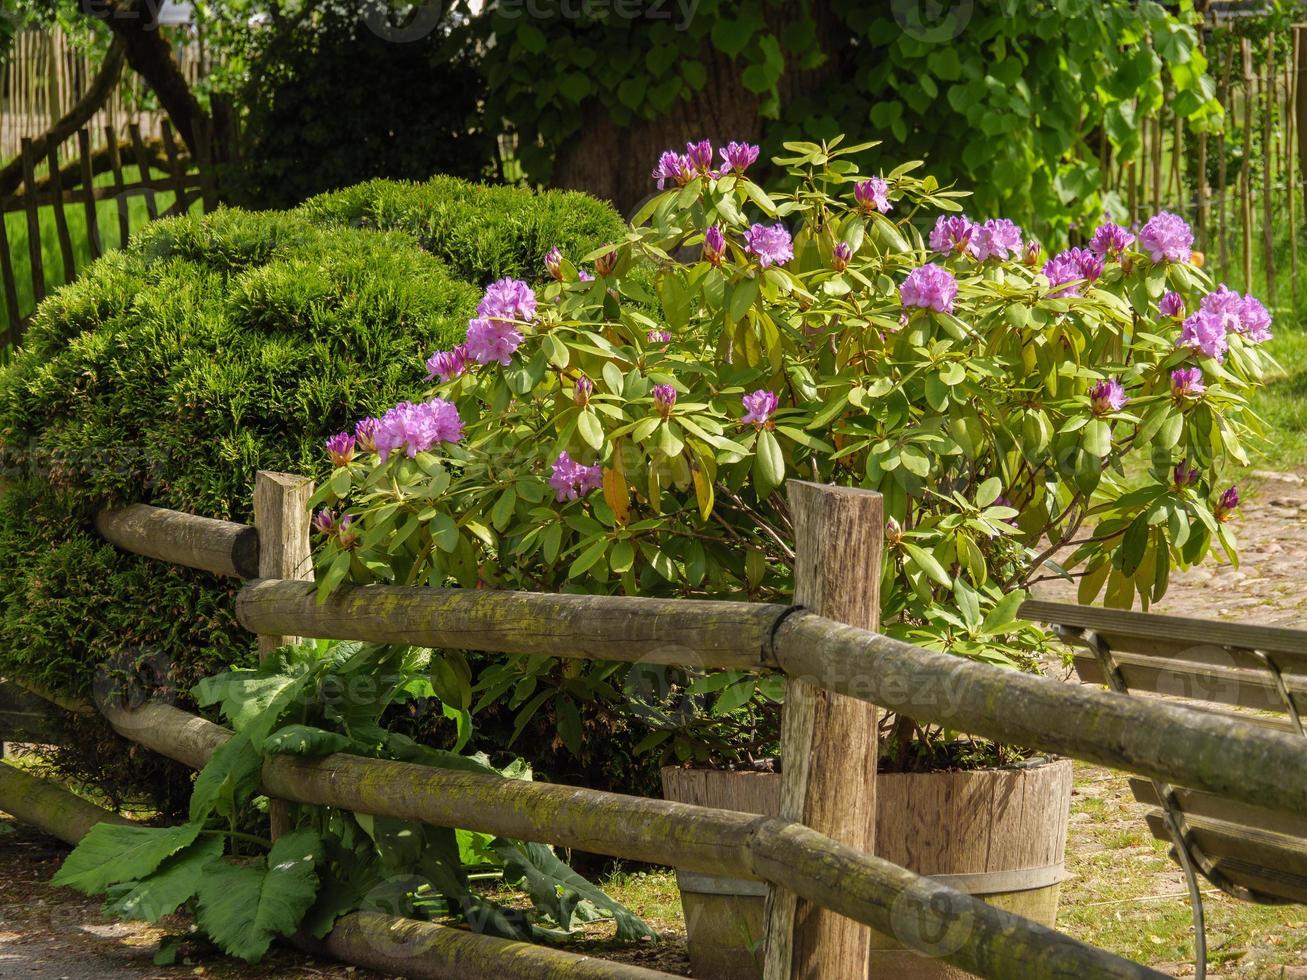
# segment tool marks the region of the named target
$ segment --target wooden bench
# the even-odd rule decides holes
[[[1117,692],[1166,697],[1198,710],[1221,713],[1254,724],[1307,735],[1302,720],[1307,711],[1307,631],[1167,616],[1033,600],[1022,605],[1021,617],[1050,625],[1059,638],[1073,648],[1075,671],[1084,682],[1106,685]],[[1237,803],[1178,786],[1133,777],[1129,783],[1134,799],[1151,806],[1145,818],[1155,838],[1172,844],[1171,855],[1185,872],[1193,902],[1199,978],[1204,975],[1206,956],[1202,900],[1197,875],[1236,899],[1266,904],[1307,903],[1307,814],[1278,812]],[[1307,773],[1284,773],[1286,779],[1307,779]]]

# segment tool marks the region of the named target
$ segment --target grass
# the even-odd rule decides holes
[[[27,220],[25,212],[3,214],[14,270],[19,312],[24,317],[35,309]],[[39,211],[42,262],[47,294],[68,281],[60,247],[53,207],[43,207]],[[64,208],[74,255],[74,272],[81,270],[92,258],[85,208],[80,202]],[[97,202],[96,212],[102,252],[122,247],[118,200],[111,199]],[[143,194],[135,193],[126,198],[130,227],[133,232],[140,229],[149,219],[148,205]],[[164,214],[176,200],[176,193],[159,191],[155,195],[158,214]],[[0,302],[0,334],[9,327],[7,305]],[[135,166],[124,169],[124,181],[130,184],[138,179],[139,171]],[[112,174],[102,174],[95,180],[96,186],[113,186]],[[197,202],[192,205],[192,211],[198,211],[202,206]]]

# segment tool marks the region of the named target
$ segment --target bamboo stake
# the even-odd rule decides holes
[[[1274,247],[1273,215],[1272,211],[1274,188],[1271,154],[1271,146],[1273,134],[1273,119],[1276,111],[1275,88],[1275,36],[1273,32],[1267,35],[1266,63],[1266,74],[1263,84],[1263,186],[1262,190],[1263,254],[1267,293],[1271,306],[1275,305],[1277,292]]]
[[[24,184],[27,191],[25,205],[27,223],[28,245],[34,301],[38,303],[46,297],[46,285],[42,252],[41,228],[35,194],[35,161],[31,139],[24,138],[22,142],[22,167]]]
[[[143,193],[146,203],[147,213],[150,221],[157,220],[159,216],[155,193],[151,185],[152,177],[150,170],[148,155],[145,150],[141,128],[138,123],[133,123],[128,127],[135,160],[139,173],[139,179],[144,185]]]
[[[1228,187],[1228,159],[1226,150],[1225,125],[1218,134],[1218,213],[1219,259],[1222,279],[1229,279],[1229,254],[1227,229]],[[1226,110],[1226,119],[1233,117],[1233,105],[1231,80],[1233,60],[1233,45],[1227,45],[1223,59],[1220,88],[1218,97]]]
[[[0,209],[0,285],[3,289],[7,322],[5,341],[16,348],[20,339],[21,316],[19,311],[16,280],[7,226],[7,215]]]
[[[90,132],[85,127],[78,132],[78,138],[85,217],[87,229],[91,260],[99,258],[103,252],[95,193]]]
[[[822,691],[811,680],[795,675],[787,680],[781,739],[783,776],[780,817],[799,822],[866,853],[875,852],[875,784],[878,762],[878,711],[875,705]],[[795,603],[826,617],[874,631],[879,623],[884,517],[880,494],[791,480],[787,486],[796,539]],[[867,975],[871,936],[867,929],[797,898],[793,892],[772,887],[768,895],[764,977],[769,980]]]
[[[118,248],[125,249],[129,243],[130,233],[130,211],[125,192],[124,173],[115,130],[111,125],[105,130],[118,214],[119,234]]]
[[[1297,126],[1299,86],[1302,58],[1302,29],[1296,26],[1292,33],[1292,54],[1286,65],[1287,78],[1286,135],[1286,187],[1290,248],[1290,273],[1292,301],[1296,311],[1299,294],[1299,278],[1297,236],[1297,199],[1299,195],[1298,176],[1298,159],[1295,146],[1296,139],[1300,137]]]
[[[65,273],[64,282],[72,282],[76,277],[76,263],[65,210],[65,201],[61,170],[57,144],[51,142],[48,152],[49,181],[52,200],[51,209],[55,219],[57,241],[59,245]]]
[[[1253,274],[1252,257],[1253,214],[1252,203],[1251,172],[1253,108],[1256,97],[1250,42],[1247,38],[1242,38],[1241,46],[1244,92],[1243,115],[1244,119],[1243,156],[1241,171],[1241,197],[1243,286],[1244,290],[1251,290]]]

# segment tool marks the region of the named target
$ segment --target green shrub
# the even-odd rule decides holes
[[[534,196],[505,186],[473,185],[451,177],[438,176],[423,184],[374,181],[311,199],[298,212],[316,223],[404,231],[412,234],[423,248],[442,260],[461,278],[482,284],[505,275],[539,281],[544,275],[542,257],[555,245],[569,255],[580,256],[624,234],[623,222],[607,204],[576,192],[547,191]]]
[[[586,198],[503,190],[479,199],[501,201],[515,218],[494,232],[494,253],[502,266],[479,268],[466,263],[461,277],[404,233],[348,227],[305,214],[223,212],[154,223],[124,252],[111,253],[41,306],[22,349],[0,373],[0,467],[9,488],[0,501],[0,674],[38,682],[48,689],[83,698],[91,692],[102,664],[127,671],[142,657],[167,660],[172,683],[183,693],[199,678],[252,659],[253,640],[232,617],[234,583],[117,552],[93,534],[88,519],[101,506],[143,501],[203,515],[249,522],[254,474],[262,468],[325,476],[321,447],[327,435],[423,390],[410,365],[462,335],[481,290],[470,283],[541,260],[540,236],[567,227],[575,247],[593,249],[604,237],[582,240],[583,228],[617,225],[618,217]],[[411,221],[420,219],[423,186],[368,184],[365,197],[390,200],[403,191]],[[452,180],[429,185],[429,211],[445,214],[450,197],[480,198],[480,189]],[[109,773],[110,790],[133,786],[131,774]],[[88,758],[78,775],[90,776],[103,767]],[[360,200],[357,189],[339,194],[340,200]],[[318,201],[320,217],[331,198]]]

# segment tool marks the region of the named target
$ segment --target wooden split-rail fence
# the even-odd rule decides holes
[[[193,155],[176,137],[170,124],[164,121],[157,139],[146,139],[139,124],[130,124],[123,136],[110,126],[103,131],[99,148],[93,149],[93,132],[85,127],[56,142],[23,137],[19,156],[0,171],[0,288],[3,292],[3,321],[7,328],[0,332],[0,347],[19,344],[34,309],[55,286],[75,280],[80,265],[98,258],[111,247],[124,247],[133,233],[133,199],[142,199],[147,222],[187,212],[199,200],[206,211],[216,208],[217,195],[208,134],[201,125],[197,138],[198,151]],[[52,225],[57,246],[58,268],[48,268],[43,239]],[[6,226],[5,215],[23,213],[25,243]],[[99,205],[110,201],[114,207],[106,216]],[[171,202],[163,208],[158,196],[171,194]]]
[[[870,927],[927,954],[940,952],[928,941],[964,918],[966,937],[941,959],[980,976],[1014,978],[1161,977],[1157,973],[873,856],[878,710],[887,709],[957,730],[1097,763],[1271,811],[1307,812],[1307,740],[1246,721],[1005,670],[907,644],[876,632],[883,522],[878,494],[791,481],[788,491],[796,532],[796,603],[779,604],[380,586],[346,587],[319,604],[311,578],[308,512],[309,480],[261,472],[255,490],[254,527],[141,505],[101,512],[95,524],[102,537],[129,552],[246,581],[236,598],[238,621],[260,637],[263,651],[305,636],[555,657],[782,672],[789,686],[783,726],[783,809],[777,818],[551,784],[511,780],[344,754],[315,759],[279,755],[264,761],[261,789],[274,801],[274,834],[286,818],[276,801],[333,807],[558,845],[716,876],[765,881],[769,888],[765,970],[768,980],[865,977]],[[428,923],[357,912],[340,920],[325,941],[325,952],[360,965],[414,977],[667,978],[656,971],[514,943]],[[125,738],[198,769],[231,734],[227,729],[165,703],[80,705],[64,702],[61,709],[102,713]],[[0,808],[74,840],[97,819],[117,818],[9,766],[0,765]],[[0,719],[21,726],[34,712],[20,697]]]

